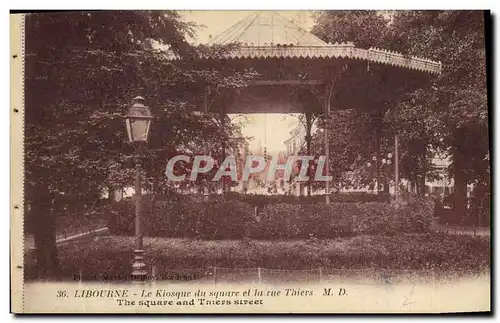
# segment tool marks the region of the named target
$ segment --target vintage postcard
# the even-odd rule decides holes
[[[490,234],[491,177],[487,77],[490,15],[483,11],[213,11],[126,10],[120,11],[70,11],[11,14],[11,313],[427,313],[490,312],[491,239]]]

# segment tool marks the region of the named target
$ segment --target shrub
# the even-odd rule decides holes
[[[171,199],[144,195],[142,203],[142,224],[143,234],[149,236],[180,237],[199,239],[239,239],[248,234],[248,228],[252,226],[251,222],[255,220],[253,213],[253,209],[250,205],[237,201],[207,201],[195,202],[189,198]],[[117,235],[134,235],[134,222],[135,211],[132,199],[128,199],[115,204],[112,209],[109,224],[110,233]]]
[[[177,237],[200,239],[242,239],[246,237],[269,240],[290,239],[330,238],[349,235],[364,234],[382,234],[389,235],[403,232],[407,233],[422,232],[428,228],[433,214],[433,202],[426,199],[410,201],[397,208],[392,204],[380,202],[354,203],[333,203],[329,205],[322,203],[295,204],[291,203],[277,203],[263,206],[255,218],[254,207],[244,202],[231,200],[216,200],[195,202],[187,198],[177,200],[151,197],[146,197],[143,202],[143,234],[148,236]],[[111,216],[109,227],[111,234],[130,235],[134,234],[134,208],[131,199],[116,204],[110,212]]]
[[[268,205],[281,204],[281,203],[292,204],[298,204],[302,205],[307,204],[311,204],[324,203],[325,199],[324,195],[301,196],[285,195],[273,195],[251,194],[243,194],[235,192],[227,192],[225,198],[228,200],[235,200],[245,202],[252,206],[256,206],[261,209]],[[389,202],[389,195],[378,195],[361,192],[353,192],[351,193],[339,193],[330,195],[330,201],[333,203],[356,203],[379,202]]]
[[[437,217],[440,223],[449,225],[478,226],[490,226],[491,214],[489,195],[488,193],[483,199],[471,199],[471,203],[464,216],[460,216],[453,208],[449,208],[445,209],[439,199],[436,204],[435,217]],[[450,199],[449,195],[447,198]]]
[[[413,229],[413,231],[421,232],[429,227],[434,216],[435,206],[435,201],[430,198],[419,197],[409,202],[401,209],[400,216],[400,220],[404,228]]]
[[[301,238],[301,234],[303,230],[300,226],[301,222],[300,205],[282,203],[264,207],[262,211],[259,215],[260,221],[256,224],[255,224],[251,231],[251,237],[259,239],[285,239],[294,237]]]
[[[301,239],[314,237],[321,238],[331,238],[341,236],[359,234],[382,234],[389,235],[403,232],[408,233],[423,232],[429,227],[433,213],[433,202],[428,200],[420,200],[410,202],[397,208],[392,204],[376,202],[364,203],[334,203],[329,205],[323,204],[307,204],[303,205],[285,204],[267,205],[260,213],[260,221],[252,230],[252,237],[260,239]]]
[[[199,224],[199,232],[198,236],[201,238],[218,239],[240,239],[248,235],[249,227],[253,226],[255,219],[253,215],[253,208],[249,205],[245,203],[237,201],[210,201],[201,203],[203,210],[203,215]]]

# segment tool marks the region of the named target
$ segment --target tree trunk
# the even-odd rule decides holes
[[[465,129],[461,128],[457,129],[454,135],[454,139],[452,150],[452,154],[453,162],[452,167],[454,179],[454,207],[455,215],[460,219],[464,219],[466,214],[467,206],[467,181],[464,166],[466,152],[463,152],[461,148],[465,139],[466,134]]]
[[[467,207],[467,183],[464,170],[461,164],[461,159],[462,157],[460,153],[458,154],[461,156],[455,156],[454,161],[454,208],[456,216],[461,219],[465,218]]]
[[[421,175],[418,177],[417,184],[417,194],[420,196],[425,196],[426,192],[425,177],[425,175]]]
[[[305,113],[306,125],[306,137],[305,135],[306,144],[307,156],[311,156],[311,150],[312,134],[311,136],[312,128],[312,115],[309,111]],[[312,184],[311,164],[310,163],[308,164],[307,173],[308,178],[307,187],[307,196],[311,196]]]
[[[34,220],[34,231],[37,278],[41,279],[56,278],[59,274],[59,265],[57,248],[56,243],[56,223],[54,213],[52,209],[52,197],[49,192],[49,189],[43,185],[39,185],[35,191],[33,204]]]
[[[427,163],[426,159],[427,149],[427,142],[423,140],[418,139],[414,139],[409,141],[409,155],[412,156],[408,166],[411,181],[414,182],[415,193],[420,196],[425,196],[426,192],[426,185],[425,181],[427,173]]]
[[[111,204],[113,203],[114,199],[114,190],[112,186],[110,185],[107,186],[108,192],[108,203]]]
[[[388,196],[390,194],[389,190],[389,186],[387,178],[384,179],[383,188],[384,186],[383,191],[385,196]]]
[[[112,204],[123,199],[123,189],[120,188],[120,189],[114,186],[110,185],[108,185],[108,203],[111,204]]]

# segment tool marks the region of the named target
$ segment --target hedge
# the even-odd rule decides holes
[[[151,236],[195,238],[200,239],[238,239],[244,236],[248,236],[248,229],[255,220],[253,208],[246,203],[235,201],[195,201],[188,198],[174,201],[160,198],[143,197],[142,224],[144,235]],[[132,199],[128,199],[115,204],[110,213],[108,227],[111,234],[124,235],[134,235],[134,207]]]
[[[340,236],[363,234],[388,234],[424,232],[430,225],[433,214],[433,206],[431,201],[421,200],[408,203],[397,208],[392,204],[376,202],[366,203],[343,203],[299,205],[281,204],[266,206],[260,214],[260,220],[251,233],[253,238],[267,239],[271,237],[275,239],[320,238],[329,238]]]
[[[442,207],[436,208],[435,215],[438,219],[439,223],[447,225],[463,226],[476,227],[489,227],[491,223],[491,213],[489,205],[484,207],[475,209],[471,208],[466,211],[463,217],[459,216],[455,210],[451,209],[446,209]]]
[[[433,214],[433,202],[426,199],[415,200],[396,208],[393,204],[379,202],[359,203],[335,203],[328,205],[323,203],[309,204],[295,204],[281,203],[265,206],[256,216],[254,207],[241,201],[217,200],[197,202],[188,198],[176,200],[145,196],[143,203],[143,234],[147,236],[204,239],[240,239],[245,238],[274,240],[281,239],[332,238],[340,236],[363,234],[388,234],[424,232],[430,224]],[[116,204],[110,211],[109,225],[110,233],[117,235],[134,235],[134,207],[131,199]]]
[[[268,205],[281,204],[281,203],[292,204],[311,204],[322,203],[326,200],[324,195],[301,196],[287,195],[274,195],[252,194],[243,194],[235,192],[228,192],[224,195],[226,200],[242,201],[260,209]],[[380,195],[371,194],[364,192],[354,192],[350,193],[346,193],[330,194],[330,203],[356,203],[379,202],[389,202],[390,196],[382,194]]]

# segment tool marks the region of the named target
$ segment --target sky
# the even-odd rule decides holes
[[[210,39],[210,35],[214,37],[216,36],[253,13],[255,11],[226,11],[204,10],[189,10],[185,11],[178,11],[182,18],[186,21],[192,21],[201,27],[197,29],[197,39],[193,41],[196,43],[205,43]],[[309,31],[313,27],[314,22],[311,11],[278,11],[281,15],[290,19],[304,29]]]
[[[252,137],[249,148],[251,152],[257,152],[261,148],[267,147],[268,153],[273,154],[286,150],[286,146],[284,145],[284,141],[289,138],[289,133],[292,129],[300,124],[293,115],[281,114],[249,114],[247,117],[247,123],[242,129],[243,136],[248,137]]]
[[[284,141],[289,138],[289,131],[300,124],[295,117],[279,114],[253,114],[248,116],[246,125],[242,129],[243,136],[248,137],[254,137],[250,142],[250,151],[256,151],[262,144],[262,147],[267,146],[268,153],[275,153],[285,150]],[[182,18],[186,21],[191,21],[203,27],[197,28],[197,38],[192,41],[197,44],[209,42],[210,36],[215,37],[252,13],[254,11],[179,11]],[[292,20],[302,28],[309,31],[312,27],[314,22],[310,11],[280,11],[280,14]]]

